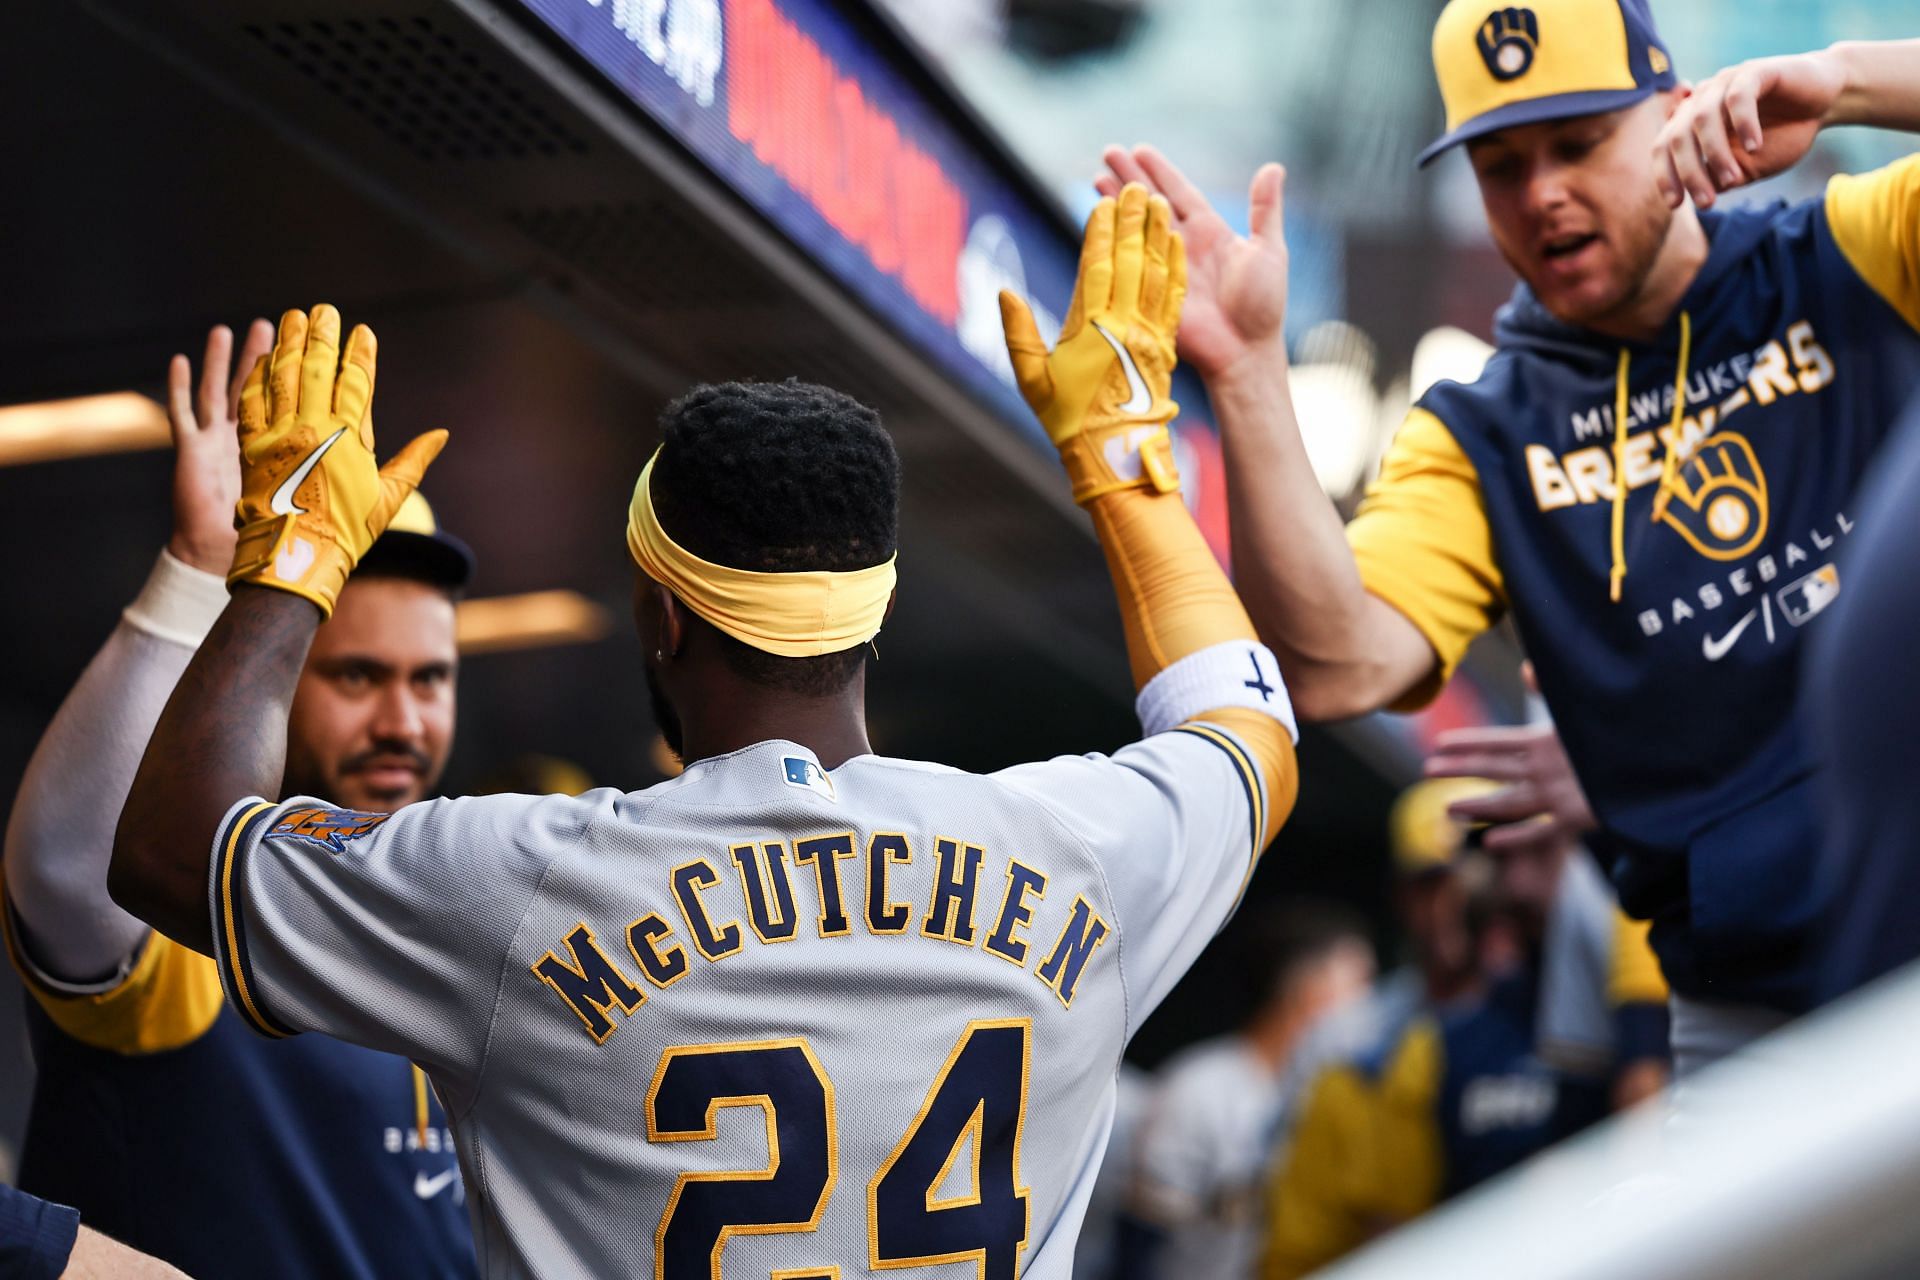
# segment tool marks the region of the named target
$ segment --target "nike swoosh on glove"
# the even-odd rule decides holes
[[[282,315],[274,348],[251,370],[241,396],[239,435],[242,454],[242,492],[235,516],[240,535],[228,583],[247,582],[292,592],[312,600],[328,617],[347,578],[447,441],[445,430],[432,430],[414,439],[383,467],[377,467],[369,411],[374,387],[376,339],[369,327],[356,326],[340,350],[341,317],[334,307],[322,303],[307,314],[293,309]]]
[[[1049,352],[1024,301],[1008,290],[999,297],[1009,353],[1020,390],[1059,450],[1073,482],[1073,496],[1082,506],[1105,493],[1138,486],[1171,493],[1179,484],[1167,425],[1179,412],[1170,395],[1179,314],[1186,290],[1186,254],[1165,199],[1131,183],[1116,198],[1101,199],[1087,222],[1073,301],[1055,347]]]

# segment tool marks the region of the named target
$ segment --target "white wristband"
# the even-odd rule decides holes
[[[1149,735],[1167,731],[1204,712],[1225,707],[1243,707],[1265,713],[1285,725],[1296,745],[1299,737],[1297,722],[1274,655],[1265,645],[1250,640],[1223,643],[1198,651],[1162,670],[1139,692],[1135,709],[1145,731]]]
[[[182,562],[163,549],[140,595],[122,612],[126,622],[141,632],[192,649],[198,649],[230,598],[226,581],[218,575],[206,573]]]

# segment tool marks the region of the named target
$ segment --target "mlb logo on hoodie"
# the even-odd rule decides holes
[[[1781,589],[1776,595],[1782,611],[1794,627],[1799,626],[1830,605],[1839,593],[1840,584],[1836,565],[1828,564]]]

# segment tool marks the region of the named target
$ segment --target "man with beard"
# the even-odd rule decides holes
[[[865,651],[893,602],[900,466],[877,413],[837,392],[797,382],[703,386],[669,407],[626,516],[642,658],[685,773],[648,791],[442,799],[384,814],[344,814],[305,797],[282,803],[278,735],[298,665],[339,584],[440,444],[424,436],[377,473],[363,416],[374,370],[371,332],[341,336],[333,308],[283,317],[279,349],[306,371],[243,397],[244,494],[233,598],[162,717],[121,817],[112,878],[117,899],[218,958],[231,999],[264,1034],[323,1031],[423,1062],[449,1107],[472,1192],[483,1269],[494,1276],[822,1276],[967,1261],[980,1277],[1064,1279],[1111,1124],[1123,1045],[1233,910],[1254,862],[1291,808],[1296,782],[1290,714],[1274,665],[1182,501],[1166,423],[1185,260],[1165,203],[1133,186],[1089,219],[1073,307],[1051,352],[1019,299],[1001,295],[1013,369],[1099,533],[1116,585],[1146,738],[1107,756],[1065,757],[985,776],[872,754],[865,728]],[[295,516],[272,512],[263,499],[325,447]]]
[[[1279,166],[1255,175],[1251,237],[1235,236],[1180,173],[1150,149],[1108,151],[1109,184],[1150,180],[1170,198],[1194,259],[1181,351],[1205,378],[1225,437],[1236,580],[1309,719],[1423,705],[1445,683],[1473,638],[1511,611],[1602,832],[1594,842],[1630,914],[1652,922],[1651,940],[1672,988],[1675,1070],[1685,1076],[1812,1004],[1820,919],[1830,908],[1809,792],[1814,761],[1793,713],[1802,632],[1841,590],[1833,547],[1853,529],[1852,492],[1920,377],[1920,156],[1866,175],[1835,177],[1814,201],[1718,210],[1718,194],[1790,168],[1824,128],[1851,123],[1920,131],[1920,42],[1857,44],[1740,64],[1690,88],[1678,81],[1643,0],[1538,0],[1530,8],[1452,0],[1432,39],[1449,129],[1422,157],[1465,146],[1496,244],[1523,282],[1496,321],[1497,351],[1474,384],[1439,383],[1411,410],[1357,516],[1346,528],[1315,482],[1291,407],[1282,325],[1286,289]]]
[[[81,1211],[90,1225],[200,1277],[471,1277],[474,1255],[446,1118],[412,1063],[322,1037],[272,1044],[251,1035],[225,1006],[213,964],[114,905],[107,885],[114,821],[165,701],[226,602],[241,470],[235,433],[241,378],[228,378],[233,335],[222,326],[210,334],[197,395],[185,356],[175,357],[168,379],[174,443],[173,532],[144,588],[51,722],[23,779],[6,839],[5,875],[9,953],[33,998],[27,1018],[38,1069],[19,1181],[26,1190]],[[471,557],[417,499],[375,545],[297,674],[285,739],[289,788],[380,814],[432,794],[452,741],[455,701],[454,597],[472,573]],[[254,323],[237,361],[243,374],[268,347],[274,331],[264,319]]]

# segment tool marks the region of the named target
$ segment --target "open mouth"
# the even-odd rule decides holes
[[[1543,256],[1549,260],[1567,257],[1578,253],[1589,245],[1599,241],[1598,233],[1580,233],[1561,236],[1547,240],[1542,248]]]

